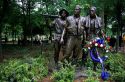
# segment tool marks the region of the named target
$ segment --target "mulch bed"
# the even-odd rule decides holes
[[[45,77],[42,81],[37,81],[40,82],[54,82],[53,78],[52,80],[50,76]],[[85,77],[80,77],[76,79],[75,78],[74,82],[84,82],[84,80],[88,79]],[[99,80],[101,82],[106,82],[104,81],[103,81],[100,77]],[[105,81],[108,82],[115,82],[113,81],[107,80],[109,81]]]

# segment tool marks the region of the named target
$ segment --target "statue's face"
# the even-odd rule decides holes
[[[66,12],[64,10],[61,15],[62,17],[66,17]]]
[[[96,14],[96,13],[95,9],[91,8],[90,10],[90,14],[91,16],[95,16]]]
[[[75,8],[74,14],[77,15],[79,15],[81,11],[81,9],[79,8]]]

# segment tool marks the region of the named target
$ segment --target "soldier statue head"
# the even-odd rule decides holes
[[[65,9],[63,9],[59,11],[59,16],[60,14],[61,18],[65,18],[69,16],[68,10],[67,12]]]
[[[96,15],[96,7],[92,6],[90,9],[90,15],[91,17],[95,17]]]
[[[75,17],[76,16],[80,16],[81,9],[80,5],[76,5],[74,12]]]

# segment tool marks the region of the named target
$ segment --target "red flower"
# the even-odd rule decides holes
[[[107,37],[106,39],[109,43],[110,41],[110,37]]]
[[[101,44],[98,43],[98,47],[100,47]]]
[[[95,44],[96,42],[97,41],[92,41],[92,44]]]

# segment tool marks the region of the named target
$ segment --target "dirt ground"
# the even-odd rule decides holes
[[[86,82],[84,81],[88,78],[84,77],[80,77],[76,79],[72,82]],[[49,76],[45,78],[41,81],[38,82],[54,82],[54,80],[52,80],[50,76]],[[104,81],[103,81],[100,77],[99,80],[101,82],[106,82]],[[105,81],[108,82],[114,82],[112,81],[108,80],[110,81]]]

